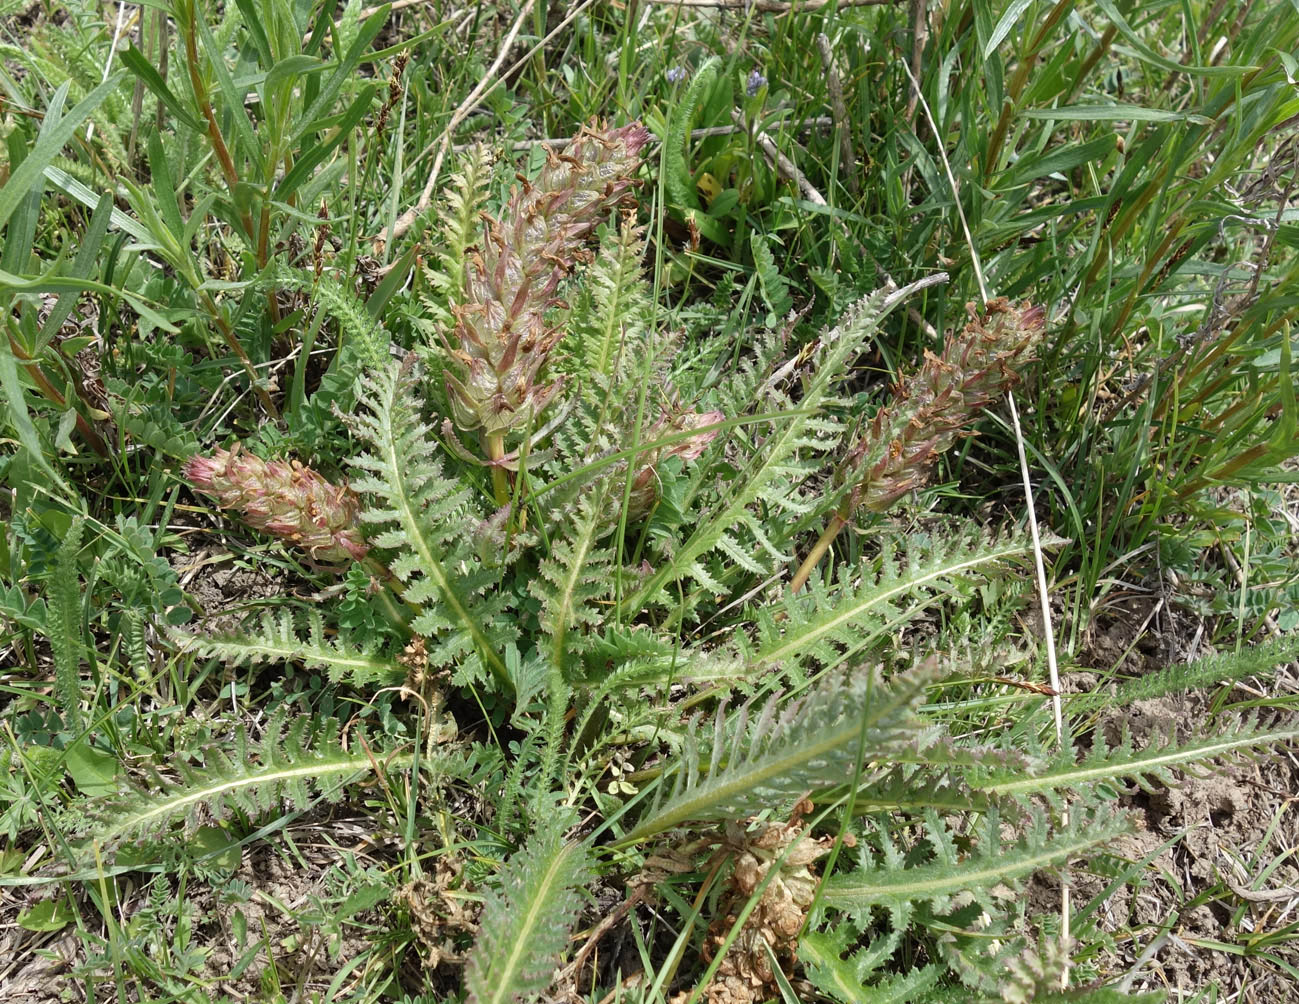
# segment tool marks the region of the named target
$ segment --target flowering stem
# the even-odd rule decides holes
[[[590,258],[584,245],[610,211],[625,204],[636,185],[635,173],[650,133],[636,123],[618,129],[583,128],[560,154],[551,153],[540,173],[531,180],[521,179],[498,219],[487,217],[482,242],[464,261],[462,298],[453,311],[456,325],[448,340],[445,379],[453,422],[466,431],[479,429],[486,442],[529,426],[562,390],[564,375],[547,376],[548,359],[563,336],[563,327],[548,321],[548,313],[558,304],[557,289],[578,264]],[[499,506],[508,501],[508,477],[493,476]]]
[[[941,454],[972,432],[970,427],[978,414],[1019,379],[1019,372],[1034,359],[1045,328],[1045,309],[1026,302],[1016,306],[1000,298],[986,302],[981,313],[969,304],[970,319],[961,332],[947,335],[941,357],[926,351],[922,365],[899,378],[893,393],[894,400],[865,423],[835,473],[835,485],[848,489],[835,514],[791,582],[791,591],[797,594],[856,508],[880,514],[909,492],[924,486]]]
[[[493,461],[492,472],[493,489],[496,503],[498,507],[508,504],[510,500],[510,488],[505,469],[497,463],[503,459],[505,454],[503,433],[488,434],[487,445],[490,459]]]
[[[836,511],[829,523],[797,571],[791,583],[791,594],[798,594],[827,551],[847,522],[847,517],[840,511]]]

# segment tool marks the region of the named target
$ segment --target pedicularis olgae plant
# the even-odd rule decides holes
[[[0,847],[0,882],[22,861],[57,863],[35,877],[85,904],[86,974],[144,967],[168,998],[198,1001],[265,951],[264,999],[288,997],[282,955],[296,953],[298,997],[505,1002],[530,998],[738,1004],[767,1000],[1109,1002],[1130,997],[1098,958],[1107,936],[1094,900],[1069,920],[1023,890],[1045,871],[1132,874],[1106,850],[1126,826],[1117,793],[1299,735],[1258,717],[1220,718],[1206,731],[1135,738],[1104,719],[1107,706],[1265,671],[1296,651],[1286,642],[1178,667],[1070,703],[1076,728],[1057,731],[1035,645],[1010,629],[1034,597],[1018,482],[982,446],[1012,389],[1041,388],[1085,416],[1115,363],[1090,355],[1077,388],[1054,386],[1039,368],[1077,353],[1078,332],[1143,329],[1155,353],[1182,307],[1128,326],[1217,232],[1265,217],[1225,199],[1233,159],[1195,160],[1225,122],[1250,151],[1293,114],[1295,25],[1275,10],[1252,23],[1173,33],[1220,47],[1174,61],[1146,46],[1113,4],[1058,4],[1032,33],[1014,30],[1029,4],[945,6],[926,55],[911,23],[855,39],[785,35],[785,66],[737,67],[793,17],[653,82],[627,76],[645,52],[625,19],[616,76],[554,67],[543,43],[509,76],[551,116],[550,80],[567,79],[572,107],[643,106],[647,125],[592,123],[527,166],[466,147],[435,211],[397,214],[403,180],[465,122],[431,127],[474,59],[421,64],[404,47],[480,31],[478,13],[402,39],[386,85],[365,73],[388,11],[236,0],[213,29],[200,3],[180,0],[103,64],[63,37],[31,58],[44,103],[3,124],[0,289],[8,297],[0,377],[19,451],[3,460],[13,499],[1,558],[0,623],[20,629],[25,662],[52,670],[4,723],[0,839],[40,832],[40,854]],[[1099,467],[1098,489],[1055,522],[1103,543],[1043,536],[1043,547],[1081,549],[1092,580],[1109,566],[1108,540],[1163,516],[1160,504],[1291,456],[1296,414],[1289,378],[1293,272],[1260,293],[1260,265],[1250,297],[1215,300],[1201,331],[1146,367],[1156,388],[1142,417],[1096,423],[1050,458],[1057,485]],[[319,929],[364,915],[370,954],[344,959],[340,925],[319,946],[254,932],[236,909],[213,922],[241,955],[217,975],[186,933],[204,925],[182,892],[203,880],[238,902],[228,856],[266,838],[292,847],[296,822],[317,824],[341,860],[336,901],[311,905]],[[1117,37],[1143,65],[1203,77],[1154,115],[1075,102]],[[776,127],[815,148],[821,112],[780,76],[801,69],[827,85],[840,136],[830,155],[861,205],[826,200],[773,152]],[[902,101],[872,119],[881,41],[907,36],[942,126],[921,129]],[[93,166],[58,157],[98,107],[128,106],[104,69],[115,55],[136,81],[130,129],[100,116]],[[934,261],[964,262],[967,254],[1014,294],[950,311]],[[977,524],[940,515],[936,497],[977,469],[1006,484]],[[75,203],[81,245],[73,255],[38,228],[47,183]],[[49,501],[81,465],[112,519]],[[334,841],[329,802],[343,802],[385,838]],[[1052,50],[1050,32],[1092,18],[1096,7],[1119,26]],[[148,911],[127,916],[123,873],[154,871]],[[849,117],[836,60],[860,51],[862,91]],[[193,625],[185,591],[211,590],[214,564],[229,587]],[[961,191],[933,169],[951,141],[962,149]],[[1127,141],[1083,134],[1096,120],[1131,124]],[[582,31],[598,42],[606,5],[582,6]],[[315,959],[338,961],[332,987],[309,985]],[[813,284],[823,327],[799,313]],[[998,49],[1023,33],[1025,49],[1006,66]],[[1028,407],[1044,440],[1057,420]],[[54,904],[19,923],[53,925]],[[854,164],[853,129],[873,152]],[[1207,250],[1203,275],[1232,258]],[[1294,245],[1291,221],[1266,231]]]
[[[203,811],[253,821],[270,805],[347,797],[357,783],[412,772],[413,820],[437,816],[458,784],[474,792],[443,836],[411,830],[410,839],[447,861],[484,906],[468,925],[463,982],[471,1001],[507,1001],[586,978],[563,963],[592,883],[610,885],[632,905],[690,880],[701,931],[683,927],[677,945],[694,953],[694,988],[672,999],[740,1002],[770,999],[795,974],[836,1000],[1053,999],[1071,965],[1069,941],[1013,891],[1042,869],[1067,865],[1102,847],[1125,826],[1105,794],[1120,780],[1164,779],[1172,767],[1232,754],[1291,734],[1244,720],[1224,738],[1056,745],[1043,704],[1030,705],[1011,730],[968,731],[931,699],[950,677],[987,671],[1015,653],[967,613],[981,608],[991,622],[1024,601],[1029,541],[1008,516],[997,532],[926,516],[907,529],[887,515],[932,478],[940,458],[1031,372],[1051,327],[1041,305],[991,300],[904,375],[882,401],[853,404],[848,383],[889,313],[943,276],[861,298],[803,349],[790,349],[781,330],[751,331],[732,357],[682,349],[681,335],[659,328],[644,267],[647,243],[634,199],[649,133],[638,124],[586,127],[531,178],[519,175],[498,213],[486,211],[492,175],[482,151],[469,152],[435,223],[443,250],[422,280],[425,342],[358,373],[347,427],[357,446],[348,479],[237,444],[190,458],[183,476],[231,516],[297,550],[319,573],[343,575],[346,600],[318,602],[307,615],[267,614],[250,632],[171,631],[181,650],[238,664],[301,663],[360,693],[396,688],[418,709],[416,733],[273,715],[261,736],[214,737],[202,763],[154,771],[153,784],[80,805],[80,863]],[[429,888],[421,878],[396,897],[418,913]],[[1115,1000],[1101,982],[1069,999]]]

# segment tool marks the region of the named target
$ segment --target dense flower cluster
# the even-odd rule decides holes
[[[368,549],[356,525],[360,501],[349,488],[332,484],[316,472],[295,461],[266,461],[242,451],[238,443],[229,451],[219,448],[209,456],[195,455],[184,466],[184,477],[198,490],[214,497],[222,508],[236,510],[248,525],[282,538],[306,550],[316,563],[337,564],[365,558]]]
[[[555,290],[578,262],[590,257],[583,244],[601,220],[624,201],[637,183],[632,178],[650,134],[642,125],[633,124],[615,129],[583,129],[559,155],[552,155],[538,177],[530,182],[521,177],[499,219],[489,219],[484,243],[466,264],[464,302],[455,308],[456,327],[445,379],[455,421],[464,430],[480,430],[488,437],[526,427],[560,390],[561,380],[543,382],[543,368],[564,329],[546,324],[545,314],[558,303]]]
[[[938,456],[971,431],[967,427],[982,409],[1019,381],[1018,371],[1035,357],[1045,326],[1045,311],[1027,303],[1016,306],[1001,298],[988,302],[981,318],[972,304],[967,308],[972,318],[959,335],[949,335],[940,357],[927,352],[921,368],[900,380],[894,391],[894,404],[877,412],[837,472],[841,484],[851,484],[847,505],[849,510],[860,506],[879,513],[927,479]]]

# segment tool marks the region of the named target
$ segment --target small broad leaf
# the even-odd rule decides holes
[[[50,932],[59,931],[75,920],[74,911],[65,899],[43,901],[21,912],[17,919],[19,926],[26,930],[36,932]]]
[[[118,763],[115,757],[109,753],[94,748],[83,738],[68,750],[66,760],[67,769],[79,791],[88,796],[100,796],[113,794],[117,791],[116,780]]]
[[[242,862],[242,850],[237,841],[224,829],[218,826],[207,825],[199,827],[189,843],[195,855],[203,858],[204,866],[219,872],[232,873],[237,870]]]

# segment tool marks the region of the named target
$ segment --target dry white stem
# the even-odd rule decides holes
[[[1022,431],[1012,392],[1007,392],[1007,398],[1014,428],[1033,545],[1036,574],[1047,652],[1054,721],[1058,744],[1063,745],[1063,722],[1060,683],[1050,608],[1049,592]],[[946,174],[969,251],[973,268],[983,302],[987,304],[989,297],[978,254],[960,199],[959,189],[943,144],[939,142],[937,147]],[[1061,943],[1067,945],[1070,939],[1070,879],[1067,864],[1061,868]],[[917,79],[910,67],[903,64],[935,138],[941,135],[934,117]],[[1068,988],[1070,967],[1067,959],[1061,977],[1061,988]],[[1061,813],[1062,826],[1069,825],[1069,810],[1067,802]]]
[[[902,63],[926,116],[936,141],[936,145],[949,183],[958,215],[971,257],[971,263],[980,292],[981,299],[986,304],[990,298],[984,278],[979,255],[974,243],[959,195],[959,189],[943,144],[939,138],[941,134],[931,110],[921,90],[919,82],[909,66]]]
[[[418,217],[429,208],[446,155],[451,148],[450,139],[456,127],[508,76],[522,66],[566,28],[583,12],[594,4],[595,0],[584,0],[573,8],[558,25],[510,66],[504,74],[498,73],[536,0],[526,0],[500,47],[497,57],[480,82],[456,109],[441,136],[427,147],[416,159],[420,159],[436,149],[434,162],[417,203],[398,218],[391,230],[390,239],[394,241],[406,233]]]
[[[101,84],[108,79],[117,47],[127,28],[126,19],[127,4],[119,3],[115,28],[111,39],[109,52],[106,57],[101,80]],[[94,122],[92,121],[87,125],[86,138],[87,143],[92,139],[94,132]],[[142,6],[132,17],[132,21],[143,13]]]
[[[436,155],[424,188],[416,204],[398,218],[389,232],[389,240],[394,241],[405,233],[415,221],[429,206],[454,130],[468,115],[499,83],[498,72],[513,46],[516,38],[534,6],[534,0],[526,0],[503,40],[495,59],[478,84],[455,110],[441,136],[421,153],[421,157],[436,148]]]
[[[422,5],[431,6],[429,0],[394,0],[388,5],[392,13],[409,7]],[[379,5],[370,7],[363,8],[358,15],[359,21],[364,21],[374,14],[381,10],[384,5]]]
[[[1046,644],[1050,685],[1053,691],[1052,702],[1054,722],[1058,744],[1063,745],[1063,723],[1060,680],[1058,668],[1050,606],[1049,591],[1023,436],[1012,392],[1007,392],[1007,399],[1013,423],[1032,540],[1039,598]],[[1061,870],[1061,939],[1066,944],[1070,936],[1070,883],[1067,864]],[[1069,965],[1066,961],[1061,978],[1062,988],[1067,988],[1069,979]],[[1069,825],[1069,811],[1067,803],[1061,813],[1063,827]]]
[[[548,137],[516,142],[509,147],[510,152],[520,153],[529,151],[536,147],[541,146],[559,149],[572,142],[572,136],[567,137]],[[747,132],[747,128],[742,125],[702,127],[691,131],[690,139],[698,139]],[[834,124],[834,120],[829,116],[818,116],[790,124],[791,131],[805,131]],[[456,144],[451,149],[458,154],[464,152],[478,145],[477,143]],[[653,138],[646,146],[646,150],[656,148],[661,144],[657,138]]]

